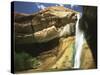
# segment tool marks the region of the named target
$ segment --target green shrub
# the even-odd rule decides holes
[[[32,66],[33,68],[37,68],[40,64],[38,59],[36,58],[32,58]]]
[[[15,64],[14,62],[15,70],[16,71],[20,71],[29,69],[36,68],[38,66],[38,62],[37,58],[33,57],[27,53],[24,52],[18,53],[15,52],[15,62],[14,60]]]

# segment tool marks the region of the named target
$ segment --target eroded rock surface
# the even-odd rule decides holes
[[[75,32],[75,24],[77,19],[76,14],[78,13],[70,9],[63,7],[59,6],[55,6],[53,7],[49,7],[36,13],[30,15],[20,14],[18,15],[17,13],[17,17],[15,14],[15,21],[14,23],[15,27],[16,39],[16,43],[27,43],[42,42],[46,42],[51,40],[55,38],[57,38],[68,35],[73,35]]]
[[[19,44],[24,44],[23,46],[23,50],[27,49],[28,52],[32,53],[37,56],[40,62],[40,65],[35,69],[30,70],[33,71],[38,71],[55,70],[72,69],[73,69],[74,57],[75,36],[75,24],[77,20],[76,14],[78,13],[78,12],[59,6],[55,6],[53,7],[49,7],[36,13],[30,15],[24,14],[15,14],[14,20],[15,32],[15,39],[17,46],[18,44],[21,45],[16,47],[20,48],[22,45]],[[84,43],[81,57],[80,62],[81,60],[81,65],[80,69],[84,69],[93,68],[95,67],[95,65],[91,50],[88,45],[85,39]],[[30,45],[31,42],[32,44],[31,48],[30,48],[26,45]],[[54,39],[57,38],[56,40]]]
[[[41,64],[42,63],[35,71],[39,71],[54,70],[61,70],[65,69],[70,70],[75,68],[73,68],[74,62],[74,58],[75,50],[74,45],[75,47],[75,37],[73,36],[71,37],[65,38],[61,38],[59,41],[59,45],[57,47],[55,52],[53,51],[45,53],[40,56],[40,60],[41,58],[42,60]],[[80,61],[81,61],[80,69],[86,69],[95,68],[95,64],[92,54],[91,50],[88,45],[86,41],[85,40],[82,48],[82,52]],[[56,52],[56,56],[55,54]],[[45,58],[42,58],[43,57]]]

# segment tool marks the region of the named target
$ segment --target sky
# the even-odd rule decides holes
[[[43,3],[35,2],[27,2],[15,1],[14,4],[14,12],[24,13],[29,14],[31,14],[39,11],[40,10],[50,6],[63,6],[67,8],[70,8],[77,11],[82,13],[82,6],[75,5],[63,4],[47,3]]]

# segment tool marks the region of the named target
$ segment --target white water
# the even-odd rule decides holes
[[[70,33],[71,28],[69,24],[65,25],[62,29],[58,30],[60,31],[59,36],[60,37],[64,36],[65,35],[69,35]]]
[[[77,19],[78,19],[76,23],[76,29],[75,42],[75,51],[74,64],[74,68],[79,69],[80,67],[80,63],[81,63],[80,59],[81,57],[82,47],[84,39],[84,34],[83,33],[79,28],[79,24],[80,14],[77,14]]]

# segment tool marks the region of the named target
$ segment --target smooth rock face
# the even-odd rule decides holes
[[[16,39],[16,43],[24,43],[45,42],[52,40],[52,39],[68,35],[73,35],[71,34],[75,33],[75,24],[77,19],[76,15],[78,13],[74,11],[70,9],[69,9],[59,6],[55,6],[53,7],[49,7],[36,13],[29,15],[25,15],[25,14],[23,15],[17,14],[17,17],[15,14],[15,23],[14,21],[15,29]],[[26,36],[34,37],[32,38],[34,39],[28,39],[30,38]],[[29,40],[31,42],[26,42]],[[24,41],[19,41],[19,40],[23,40]],[[26,39],[27,41],[24,40]],[[30,36],[31,35],[33,36]]]
[[[81,67],[79,68],[84,69],[89,69],[96,68],[95,61],[93,57],[92,51],[91,50],[87,42],[85,41],[84,40],[84,45],[83,45],[81,59],[80,58],[81,62]]]

